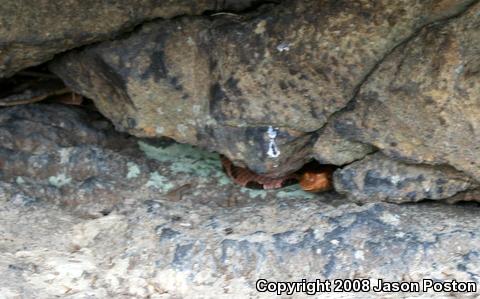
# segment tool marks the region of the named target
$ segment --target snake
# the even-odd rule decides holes
[[[221,161],[225,174],[235,183],[243,187],[254,189],[263,189],[268,190],[281,188],[298,183],[302,188],[303,190],[311,192],[320,192],[332,189],[332,174],[335,169],[335,167],[331,165],[321,165],[317,163],[308,163],[298,171],[279,177],[275,178],[255,173],[247,168],[237,166],[225,156],[221,155]]]

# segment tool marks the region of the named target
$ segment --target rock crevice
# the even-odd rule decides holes
[[[157,16],[144,19],[127,18],[130,23],[143,23],[127,34],[119,34],[121,17],[106,28],[112,39],[70,51],[55,58],[49,65],[52,71],[76,92],[92,99],[100,112],[112,121],[116,129],[140,137],[166,137],[221,153],[238,165],[268,176],[279,177],[297,170],[313,158],[321,163],[344,166],[367,159],[369,154],[379,151],[393,162],[451,166],[464,174],[465,178],[479,182],[479,107],[478,50],[479,2],[471,0],[410,2],[368,1],[265,1],[217,2],[200,1],[193,5],[187,1],[171,6],[157,7]],[[75,46],[85,45],[85,40],[79,40]],[[126,7],[119,4],[117,14]],[[20,33],[16,41],[23,40]]]

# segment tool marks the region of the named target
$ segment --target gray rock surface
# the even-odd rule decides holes
[[[271,191],[240,188],[232,184],[221,171],[218,155],[165,140],[139,140],[114,132],[111,126],[95,112],[51,104],[33,104],[0,109],[0,236],[0,295],[4,298],[195,298],[270,297],[255,291],[255,282],[261,278],[276,281],[359,278],[370,279],[373,287],[378,279],[417,281],[427,278],[443,281],[451,280],[480,282],[480,269],[478,203],[456,206],[438,204],[396,205],[384,203],[369,203],[359,206],[335,192],[317,194],[305,193],[296,186]],[[331,298],[398,298],[399,293],[387,294],[330,293]],[[462,298],[475,298],[476,294],[462,294]],[[429,298],[440,294],[428,293],[421,296]]]
[[[138,180],[127,179],[132,172],[145,173],[150,167],[145,161],[145,157],[139,156],[136,142],[127,136],[114,131],[112,125],[96,112],[54,104],[34,104],[0,109],[0,178],[4,193],[13,198],[27,202],[46,200],[69,206],[78,206],[99,196],[106,202],[115,202],[120,200],[122,189],[124,193],[139,186],[139,182],[149,178],[139,176]],[[99,207],[104,203],[98,202]]]
[[[300,280],[362,278],[371,280],[373,285],[379,279],[394,281],[420,281],[427,278],[443,281],[455,280],[479,282],[480,267],[478,206],[452,206],[436,204],[396,205],[383,203],[369,204],[360,207],[352,204],[337,205],[343,201],[322,195],[313,200],[274,197],[273,199],[255,201],[247,205],[234,204],[229,206],[212,205],[208,195],[187,196],[180,202],[172,202],[161,195],[148,198],[139,193],[118,203],[111,213],[94,217],[86,217],[42,201],[25,206],[8,199],[0,200],[0,230],[2,234],[0,260],[0,291],[7,298],[51,298],[56,296],[66,298],[178,298],[193,297],[198,298],[271,297],[254,291],[256,280],[262,278],[272,281],[296,281]],[[328,298],[394,298],[416,296],[424,298],[438,298],[438,293],[372,293],[330,293]],[[223,196],[224,202],[236,198],[241,202],[248,195],[235,192]],[[457,294],[463,298],[476,298],[477,294]],[[223,187],[215,187],[220,194]]]
[[[338,133],[346,138],[374,145],[387,155],[394,158],[416,163],[434,164],[448,164],[480,181],[480,46],[480,2],[470,8],[467,13],[444,24],[438,24],[422,31],[406,44],[398,48],[385,60],[362,87],[358,95],[348,111],[338,116],[334,125]]]
[[[469,190],[464,192],[459,193],[456,195],[452,197],[447,199],[447,202],[450,203],[466,202],[473,201],[480,202],[480,188],[476,188],[478,189]]]
[[[448,166],[412,165],[392,160],[380,153],[376,153],[361,160],[348,165],[334,173],[334,186],[336,191],[347,195],[352,199],[360,201],[387,201],[400,203],[405,202],[414,202],[426,199],[431,199],[436,200],[449,198],[460,192],[478,187],[479,184],[470,179],[460,172]]]
[[[111,38],[116,35],[130,30],[137,24],[157,18],[170,18],[182,15],[200,15],[205,12],[228,11],[244,10],[263,1],[253,0],[218,1],[214,0],[177,0],[173,1],[137,0],[132,1],[122,0],[113,2],[105,1],[85,1],[81,0],[65,1],[34,1],[20,0],[16,1],[0,0],[0,23],[0,78],[11,75],[17,71],[49,60],[56,54],[72,48]]]
[[[326,126],[317,132],[318,136],[312,150],[314,159],[322,164],[345,165],[357,160],[364,158],[368,154],[373,153],[376,149],[371,145],[353,141],[346,138],[336,132],[331,122],[326,125]]]
[[[185,193],[192,192],[204,194],[211,201],[217,201],[223,197],[224,193],[211,189],[212,185],[222,185],[226,192],[235,187],[223,172],[218,154],[198,150],[189,145],[176,143],[171,140],[142,140],[115,132],[111,124],[96,112],[73,107],[53,104],[32,104],[0,109],[0,193],[15,202],[26,205],[42,201],[53,203],[90,215],[101,214],[114,208],[116,204],[128,197],[141,192],[144,197],[162,194],[172,201],[179,201]],[[261,193],[248,189],[241,189],[241,192],[264,198],[270,193]],[[303,196],[311,197],[309,193],[299,192]]]
[[[52,70],[76,91],[93,99],[101,112],[114,122],[117,128],[138,136],[167,136],[179,141],[214,149],[257,172],[277,176],[296,170],[310,157],[314,134],[310,133],[325,125],[331,115],[345,107],[368,75],[394,47],[407,40],[421,28],[433,22],[445,20],[466,10],[474,1],[394,1],[381,1],[335,2],[306,0],[302,1],[287,1],[242,16],[222,15],[211,18],[196,18],[188,17],[149,23],[127,36],[68,54],[52,63]]]
[[[275,297],[255,291],[256,280],[289,281],[324,279],[368,279],[373,287],[378,279],[391,281],[452,280],[480,284],[479,203],[470,202],[454,206],[439,202],[480,201],[480,59],[480,2],[475,0],[377,1],[274,1],[264,6],[256,6],[269,1],[218,1],[208,0],[156,1],[144,0],[107,2],[83,1],[0,1],[0,78],[45,61],[65,50],[103,40],[110,40],[75,50],[54,60],[50,67],[76,91],[91,98],[113,125],[87,104],[83,108],[41,103],[0,109],[0,298],[244,298]],[[223,153],[239,165],[274,176],[297,170],[312,157],[322,163],[342,165],[334,174],[336,192],[307,193],[294,186],[278,190],[254,190],[236,187],[222,172],[219,155],[161,137],[161,135]],[[475,297],[479,294],[425,293],[329,293],[328,298]],[[408,206],[377,201],[416,202],[425,199],[434,199]]]

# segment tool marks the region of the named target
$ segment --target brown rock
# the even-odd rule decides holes
[[[337,133],[333,128],[332,123],[329,123],[318,132],[318,137],[313,147],[313,156],[318,162],[322,164],[345,165],[362,158],[376,149],[370,145],[349,140]]]
[[[66,1],[32,1],[22,0],[16,1],[0,0],[0,78],[9,76],[21,69],[44,62],[50,59],[56,54],[72,48],[107,39],[126,31],[143,22],[158,18],[170,18],[181,15],[199,15],[207,11],[211,12],[225,10],[242,10],[260,1],[246,0],[226,1],[204,0],[181,0],[171,1],[137,0],[132,1],[122,0],[113,2],[103,1],[84,1],[80,0]]]
[[[407,44],[400,47],[391,54],[370,77],[361,90],[350,110],[339,117],[335,124],[336,131],[345,137],[376,146],[389,156],[417,163],[436,164],[448,164],[480,181],[480,66],[479,62],[480,52],[480,3],[459,18],[453,19],[448,23],[427,28],[421,32]]]
[[[65,56],[52,65],[52,69],[77,91],[93,99],[101,111],[120,129],[139,136],[168,136],[180,141],[209,147],[227,155],[231,159],[256,171],[274,176],[295,170],[310,157],[310,144],[314,137],[307,134],[322,127],[333,113],[343,108],[353,96],[358,86],[380,60],[397,45],[408,38],[421,27],[463,11],[472,1],[450,1],[445,5],[439,5],[437,1],[424,1],[413,4],[409,1],[375,1],[340,2],[316,1],[289,1],[267,10],[244,16],[221,15],[211,20],[204,18],[181,18],[147,24],[134,33],[117,41],[107,42]],[[273,141],[277,154],[269,155]],[[274,130],[275,138],[269,138],[268,130]],[[225,136],[237,131],[239,135]]]

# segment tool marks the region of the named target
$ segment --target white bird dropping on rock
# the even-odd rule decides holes
[[[277,158],[280,154],[280,152],[276,144],[275,139],[277,136],[277,129],[275,129],[271,126],[269,126],[267,131],[269,139],[269,145],[267,153],[268,156],[272,158]]]

